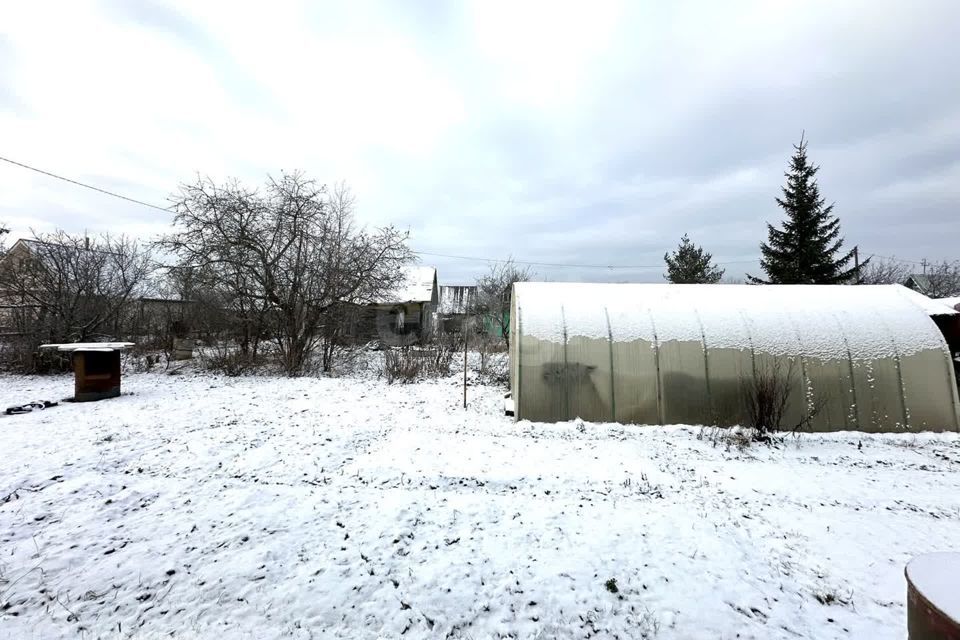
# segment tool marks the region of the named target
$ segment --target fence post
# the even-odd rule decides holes
[[[464,362],[463,385],[463,406],[465,410],[467,407],[467,350],[469,335],[469,330],[472,319],[466,318],[464,324]]]

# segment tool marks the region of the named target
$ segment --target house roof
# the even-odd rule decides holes
[[[376,302],[380,304],[392,304],[436,302],[438,297],[436,269],[434,267],[415,265],[404,267],[404,277],[394,290]]]
[[[0,253],[0,263],[1,263],[8,259],[13,259],[17,252],[16,250],[19,246],[22,251],[30,251],[30,248],[25,239],[19,239],[3,253]]]
[[[438,313],[445,315],[450,315],[467,314],[477,295],[477,289],[476,285],[445,285],[439,287],[439,294]]]
[[[958,313],[952,305],[945,303],[944,299],[932,299],[922,293],[900,285],[878,285],[881,286],[887,286],[896,287],[896,289],[904,298],[909,300],[915,305],[931,316],[942,315],[955,315]],[[956,300],[960,301],[960,297]]]
[[[55,250],[80,251],[102,254],[115,255],[119,255],[114,252],[106,250],[102,248],[86,246],[75,246],[71,245],[45,241],[32,238],[21,238],[16,241],[6,253],[2,254],[1,258],[14,255],[14,249],[19,246],[24,250],[28,251],[34,255],[38,255],[38,250],[44,247],[49,247]],[[39,257],[42,259],[46,257],[43,251],[39,251]]]
[[[136,345],[131,342],[97,342],[95,343],[53,343],[40,345],[40,350],[55,350],[64,352],[83,351],[106,352],[128,350]]]
[[[931,282],[929,276],[922,274],[911,274],[904,283],[904,285],[921,293],[925,293],[931,289]]]

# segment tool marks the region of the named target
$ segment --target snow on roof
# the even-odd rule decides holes
[[[154,295],[142,296],[138,299],[143,302],[181,303],[192,302],[189,300],[185,300],[178,292],[165,295],[158,294]]]
[[[900,294],[923,310],[929,315],[954,315],[958,313],[951,304],[947,304],[944,299],[932,299],[921,293],[900,285],[890,285],[898,288]]]
[[[89,242],[89,238],[85,238],[87,244],[84,246],[75,245],[67,243],[50,242],[33,238],[21,238],[12,246],[22,243],[24,248],[31,251],[35,251],[34,246],[39,248],[48,247],[54,250],[75,251],[79,251],[102,254],[118,255],[116,253],[97,246],[90,246]]]
[[[791,355],[799,350],[808,355],[826,358],[884,357],[930,349],[945,350],[944,338],[929,317],[928,305],[913,298],[910,291],[900,285],[847,286],[835,285],[701,285],[546,283],[523,282],[513,285],[519,316],[518,330],[524,335],[558,343],[575,336],[623,341],[640,339],[661,343],[668,341],[701,341],[713,348],[757,349],[771,354]]]
[[[436,301],[436,271],[435,267],[411,265],[404,268],[405,274],[403,279],[394,291],[386,295],[377,302],[381,304],[394,304]]]
[[[54,350],[66,352],[81,351],[90,351],[101,352],[120,351],[132,348],[136,344],[129,342],[96,342],[92,343],[59,343],[45,344],[38,347],[42,350]]]
[[[471,305],[476,297],[477,288],[476,285],[445,285],[439,287],[439,297],[438,312],[443,315],[464,314],[468,313]]]
[[[956,297],[952,297],[935,299],[934,301],[944,304],[951,308],[955,310],[960,311],[960,296]]]

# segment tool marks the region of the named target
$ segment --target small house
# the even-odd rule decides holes
[[[933,288],[930,277],[924,274],[910,274],[902,284],[909,289],[924,295],[930,295]]]
[[[32,315],[36,305],[26,300],[23,293],[5,287],[3,283],[15,279],[17,272],[24,270],[33,256],[27,240],[17,240],[10,249],[0,256],[0,336],[17,334],[17,328],[24,325],[28,320],[20,316],[25,313]]]
[[[431,335],[434,328],[433,321],[439,298],[436,268],[427,266],[407,266],[399,284],[393,290],[364,306],[358,336],[364,339],[375,339],[392,346],[415,343]]]

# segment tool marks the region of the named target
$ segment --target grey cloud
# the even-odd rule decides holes
[[[161,30],[176,38],[191,48],[197,48],[208,52],[215,49],[216,45],[207,30],[198,25],[177,11],[164,4],[147,0],[135,2],[127,2],[123,0],[104,0],[104,4],[108,11],[125,20],[151,28]]]
[[[103,0],[107,9],[118,18],[139,26],[168,34],[193,51],[202,59],[215,68],[221,84],[232,96],[238,109],[249,109],[269,114],[273,117],[284,117],[284,108],[248,73],[237,63],[207,27],[196,23],[176,10],[159,2],[147,1]]]
[[[24,116],[28,114],[28,110],[26,106],[12,88],[0,84],[0,112],[7,111],[15,113],[19,115]]]
[[[439,253],[587,264],[654,265],[644,270],[534,268],[550,279],[662,280],[662,253],[672,249],[685,231],[723,262],[755,258],[769,222],[777,224],[783,215],[775,203],[792,148],[805,129],[811,158],[823,167],[819,178],[824,197],[835,202],[848,245],[859,244],[864,254],[938,257],[953,252],[960,227],[956,188],[950,181],[960,154],[960,92],[952,65],[960,53],[955,24],[960,24],[960,4],[948,0],[926,3],[923,11],[895,3],[846,7],[808,3],[792,10],[803,24],[782,26],[782,39],[742,30],[743,19],[764,12],[743,2],[709,20],[692,9],[631,7],[605,53],[578,75],[570,72],[571,100],[541,105],[516,100],[502,84],[504,72],[476,52],[462,5],[429,0],[399,5],[378,2],[310,7],[308,17],[319,39],[392,30],[462,97],[465,112],[429,156],[375,146],[354,151],[362,175],[314,175],[319,180],[363,181],[357,196],[365,220],[411,228],[414,248]],[[296,105],[281,104],[243,69],[219,40],[216,24],[200,24],[163,5],[113,1],[107,5],[113,17],[177,40],[213,69],[236,103],[281,126]],[[65,197],[97,211],[89,224],[155,224],[154,213],[71,193]],[[212,170],[175,156],[152,161],[153,150],[144,146],[137,167],[168,180],[167,193],[176,189],[175,181]],[[286,162],[281,147],[252,148],[225,161],[234,176],[262,178],[268,163]],[[437,264],[443,282],[467,281],[486,267],[482,263],[427,257],[423,261]],[[156,188],[91,171],[90,179],[135,197],[156,201]],[[38,198],[37,207],[59,224],[76,224],[69,205]],[[158,126],[202,137],[203,120],[185,121],[172,114]],[[276,131],[323,156],[323,139],[303,139],[278,125]],[[728,276],[757,271],[756,264],[730,264]],[[308,73],[323,75],[316,61],[295,60]],[[0,43],[0,66],[13,57]],[[0,106],[11,91],[0,84]]]
[[[13,46],[7,38],[0,34],[0,112],[7,111],[23,116],[28,116],[29,110],[10,81],[13,76],[13,71],[16,60],[16,53]]]

